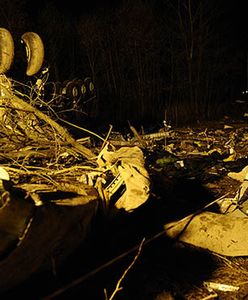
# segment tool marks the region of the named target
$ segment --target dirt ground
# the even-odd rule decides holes
[[[106,223],[100,215],[94,225],[92,234],[80,248],[61,266],[52,265],[50,270],[34,275],[25,283],[4,295],[4,300],[16,296],[25,296],[25,299],[105,299],[126,300],[134,299],[139,300],[200,299],[204,300],[211,299],[248,299],[248,257],[227,257],[212,252],[175,241],[167,237],[163,230],[163,224],[186,216],[225,194],[229,197],[234,197],[241,183],[229,177],[228,172],[238,172],[248,165],[247,151],[248,147],[248,125],[245,120],[237,122],[229,119],[224,119],[218,122],[207,123],[192,127],[170,129],[168,136],[161,139],[149,139],[142,145],[146,158],[147,167],[151,176],[152,192],[150,199],[141,207],[129,214],[120,211],[111,213]],[[209,210],[217,212],[219,207],[212,206]],[[220,284],[230,290],[223,291]]]

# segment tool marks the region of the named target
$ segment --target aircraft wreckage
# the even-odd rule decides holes
[[[59,263],[83,242],[90,231],[99,210],[107,214],[112,208],[131,212],[146,202],[150,195],[150,178],[145,166],[145,161],[142,149],[139,145],[116,145],[87,130],[85,131],[101,139],[100,146],[93,146],[89,138],[75,139],[62,125],[57,109],[65,105],[80,106],[89,98],[94,98],[94,86],[89,77],[84,80],[79,79],[61,84],[49,84],[47,69],[42,70],[44,58],[44,45],[39,35],[33,32],[25,32],[20,39],[25,46],[27,58],[26,75],[31,78],[36,75],[34,84],[22,84],[5,75],[12,66],[15,47],[10,31],[0,27],[0,141],[1,146],[0,159],[0,290],[5,291],[19,284],[53,261]],[[247,231],[248,221],[247,212],[240,212],[240,207],[246,203],[247,179],[247,168],[239,174],[230,174],[235,177],[239,176],[243,182],[234,199],[221,198],[215,201],[224,212],[218,213],[209,212],[204,209],[189,216],[163,226],[164,233],[173,239],[228,256],[247,256]],[[172,133],[167,131],[159,134],[167,135]],[[146,142],[145,138],[138,142]]]
[[[43,111],[37,108],[42,101],[43,108],[47,108],[41,93],[33,93],[35,99],[30,96],[33,85],[28,91],[24,92],[13,79],[8,78],[5,74],[11,67],[14,55],[14,43],[10,32],[4,28],[0,28],[0,142],[1,146],[0,157],[0,186],[1,190],[0,213],[0,290],[6,290],[20,283],[49,262],[53,258],[57,263],[76,248],[84,239],[90,231],[92,222],[96,216],[97,210],[108,210],[110,206],[130,212],[141,205],[148,199],[150,182],[148,173],[144,167],[143,153],[139,147],[124,147],[117,149],[103,141],[100,148],[87,147],[88,139],[75,140],[62,125]],[[26,32],[21,39],[25,46],[27,53],[27,63],[26,76],[33,76],[41,69],[44,57],[44,48],[41,38],[35,32]],[[39,82],[39,91],[44,91],[46,87],[43,81]],[[54,99],[50,99],[49,106],[53,101],[59,95],[54,95]],[[82,94],[86,91],[81,88]]]

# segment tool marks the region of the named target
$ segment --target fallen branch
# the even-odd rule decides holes
[[[104,290],[106,300],[113,300],[114,296],[121,290],[124,288],[122,286],[121,288],[121,283],[129,271],[133,266],[137,260],[140,255],[145,239],[144,237],[142,241],[143,242],[141,242],[136,255],[131,263],[128,267],[123,273],[121,277],[118,281],[116,285],[115,289],[111,295],[109,299],[107,296],[107,292],[105,288]]]
[[[94,153],[90,150],[79,143],[68,133],[66,129],[65,129],[45,114],[40,111],[31,105],[14,95],[13,93],[7,92],[4,98],[1,99],[2,105],[14,109],[18,112],[19,110],[20,118],[25,118],[25,114],[31,113],[39,119],[43,121],[52,127],[52,129],[58,138],[62,141],[67,142],[73,147],[80,153],[86,157],[87,159],[91,159],[95,157]],[[31,132],[29,138],[34,139]],[[22,124],[23,120],[20,120],[19,126]],[[46,130],[46,134],[50,133],[51,130],[47,131]]]

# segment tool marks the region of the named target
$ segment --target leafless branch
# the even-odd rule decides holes
[[[127,274],[133,266],[137,260],[140,255],[143,245],[145,241],[145,238],[143,238],[139,246],[138,251],[130,265],[127,267],[118,281],[116,285],[115,289],[111,295],[110,298],[108,298],[106,289],[104,289],[105,299],[108,300],[113,300],[115,296],[119,291],[123,289],[123,286],[122,288],[121,284],[123,280],[126,276]]]

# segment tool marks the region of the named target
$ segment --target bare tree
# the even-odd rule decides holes
[[[165,13],[161,18],[161,26],[163,29],[164,38],[161,36],[163,43],[164,54],[162,58],[163,68],[168,68],[164,78],[164,94],[167,99],[165,106],[169,113],[170,118],[178,123],[188,121],[201,120],[210,117],[210,109],[212,115],[216,112],[220,101],[216,101],[221,94],[220,90],[225,85],[223,75],[228,65],[228,69],[232,61],[228,55],[228,48],[221,36],[220,28],[218,26],[218,14],[217,5],[210,1],[178,0],[179,1],[163,0],[163,10]],[[219,85],[222,81],[222,86]]]
[[[21,33],[23,29],[24,29],[27,22],[27,15],[25,7],[25,1],[21,1],[15,0],[11,1],[5,0],[0,0],[0,25],[1,27],[5,27],[14,34],[17,33],[17,34]]]
[[[153,13],[150,7],[142,1],[124,1],[123,5],[116,10],[100,11],[94,16],[89,16],[82,18],[78,24],[78,28],[81,44],[81,51],[87,53],[88,64],[95,79],[99,90],[99,99],[101,100],[103,109],[106,107],[111,111],[110,120],[136,120],[148,118],[153,118],[157,113],[157,104],[160,92],[158,86],[160,81],[159,62],[159,52],[158,41],[154,35],[156,31]]]

